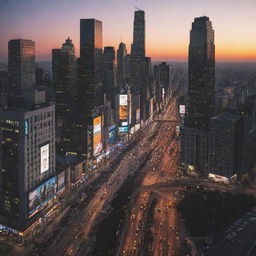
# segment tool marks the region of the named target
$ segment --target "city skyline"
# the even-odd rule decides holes
[[[80,0],[73,1],[67,0],[61,1],[57,0],[40,2],[32,0],[26,0],[21,2],[15,1],[10,2],[1,0],[0,30],[1,38],[3,38],[0,43],[0,61],[7,62],[7,45],[9,40],[20,38],[33,40],[36,44],[36,61],[50,60],[51,53],[51,49],[56,48],[69,36],[74,43],[76,51],[76,56],[79,56],[79,19],[90,18],[100,19],[103,23],[103,46],[113,46],[117,49],[122,37],[122,41],[127,45],[128,52],[130,52],[132,37],[132,32],[133,12],[136,6],[145,11],[146,15],[146,55],[151,56],[153,61],[169,60],[183,61],[187,61],[188,51],[189,33],[190,25],[194,17],[206,15],[212,20],[216,33],[216,61],[252,61],[256,60],[256,38],[251,32],[256,25],[256,19],[255,14],[256,4],[251,0],[242,1],[236,0],[229,0],[224,3],[219,0],[207,0],[209,1],[196,0],[191,3],[184,0],[180,1],[175,0],[171,2],[166,0],[148,2],[143,0],[134,0],[124,4],[117,0],[95,1],[89,0],[85,2]]]

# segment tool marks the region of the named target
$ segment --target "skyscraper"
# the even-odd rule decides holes
[[[94,19],[80,19],[80,48],[79,71],[79,83],[80,89],[79,93],[83,95],[81,99],[82,103],[86,105],[86,110],[87,114],[91,114],[92,109],[96,106],[101,104],[103,99],[102,90],[102,71],[101,67],[102,63],[102,22],[98,20]]]
[[[215,56],[214,33],[211,22],[208,17],[203,16],[194,19],[190,33],[189,58],[188,85],[188,108],[187,115],[185,118],[185,126],[181,127],[181,168],[191,173],[207,174],[208,169],[207,165],[208,159],[208,128],[210,120],[214,115],[214,101],[215,79]]]
[[[9,88],[8,90],[9,94],[13,94],[23,96],[25,92],[34,88],[35,82],[35,43],[31,40],[15,39],[17,40],[10,40],[8,44],[8,59],[9,83]]]
[[[80,57],[78,63],[78,100],[79,104],[77,104],[75,129],[73,133],[76,143],[76,152],[80,155],[87,156],[88,160],[93,154],[93,117],[98,111],[98,107],[103,104],[102,70],[102,22],[94,19],[80,19]]]
[[[74,114],[74,107],[77,102],[76,79],[76,64],[75,49],[71,39],[69,37],[63,45],[61,49],[53,49],[52,54],[52,66],[53,82],[55,90],[56,110],[57,146],[57,151],[60,153],[73,152],[75,147],[72,142],[72,127]]]
[[[127,53],[126,46],[123,42],[121,42],[117,51],[117,84],[119,88],[119,89],[123,86],[125,85],[126,81],[126,57]]]
[[[143,10],[136,10],[134,14],[134,23],[133,38],[133,42],[131,48],[131,54],[132,56],[136,56],[145,57],[145,14]]]
[[[215,55],[214,32],[211,22],[208,17],[205,16],[194,19],[190,33],[189,58],[188,97],[188,107],[187,126],[194,128],[207,128],[210,120],[214,113],[214,102],[215,80]]]
[[[103,61],[102,65],[103,71],[103,88],[105,95],[106,93],[107,98],[111,103],[111,107],[114,108],[115,106],[116,83],[115,61],[115,51],[114,47],[108,46],[104,48]]]

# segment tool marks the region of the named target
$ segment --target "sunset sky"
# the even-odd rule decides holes
[[[51,60],[51,48],[59,48],[69,35],[75,44],[77,57],[79,54],[79,18],[95,18],[103,21],[103,46],[113,46],[117,48],[122,36],[123,41],[127,46],[129,51],[132,38],[133,21],[135,5],[146,12],[146,54],[156,61],[163,60],[186,60],[188,51],[189,33],[194,17],[205,15],[210,17],[215,31],[216,56],[218,60],[236,61],[245,60],[256,60],[256,0],[0,0],[0,61],[7,61],[7,46],[8,40],[21,38],[34,40],[36,44],[36,52],[37,60]]]

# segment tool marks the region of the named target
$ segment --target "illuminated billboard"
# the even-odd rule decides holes
[[[111,146],[111,145],[115,144],[116,139],[115,132],[116,128],[115,125],[113,125],[109,127],[108,130],[109,145]]]
[[[93,133],[95,134],[101,132],[101,116],[99,116],[93,119]]]
[[[56,194],[57,188],[57,178],[58,177],[54,176],[39,186],[34,190],[29,193],[28,198],[29,199],[28,208],[29,218],[30,218],[38,212],[40,211],[43,206],[44,205]]]
[[[49,170],[49,144],[42,146],[40,150],[40,156],[41,162],[40,169],[41,173],[43,173]]]
[[[101,125],[102,119],[101,121],[101,116],[99,116],[93,119],[93,155],[95,156],[101,153],[102,149],[101,132]]]
[[[127,120],[128,119],[127,106],[120,106],[119,111],[119,116],[120,120]]]
[[[127,126],[123,127],[119,127],[119,132],[122,133],[128,133],[129,131],[129,127]]]
[[[179,105],[179,112],[181,115],[185,115],[185,105]]]
[[[119,103],[121,103],[118,105],[123,106],[127,106],[128,104],[128,96],[126,95],[120,95],[119,99]]]
[[[60,173],[59,173],[57,177],[57,190],[59,191],[65,187],[65,171],[64,171]]]
[[[29,133],[29,120],[25,120],[24,123],[24,131],[25,135],[28,135]]]

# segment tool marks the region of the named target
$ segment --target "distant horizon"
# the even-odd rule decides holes
[[[256,28],[256,4],[254,0],[195,0],[191,1],[183,0],[160,0],[156,1],[140,0],[133,0],[125,2],[118,0],[78,0],[74,1],[68,0],[54,0],[37,1],[33,0],[16,0],[8,1],[0,0],[1,5],[0,14],[0,61],[7,61],[8,41],[15,38],[27,38],[36,42],[36,57],[38,61],[51,60],[51,49],[60,48],[68,36],[74,43],[77,57],[79,54],[79,20],[86,18],[94,18],[103,21],[103,46],[114,46],[116,51],[121,40],[126,44],[129,53],[133,35],[133,24],[135,5],[145,11],[146,27],[146,55],[154,61],[171,60],[182,62],[187,60],[190,28],[195,17],[208,16],[215,32],[216,60],[226,62],[249,61],[256,61],[256,34],[251,32]]]

